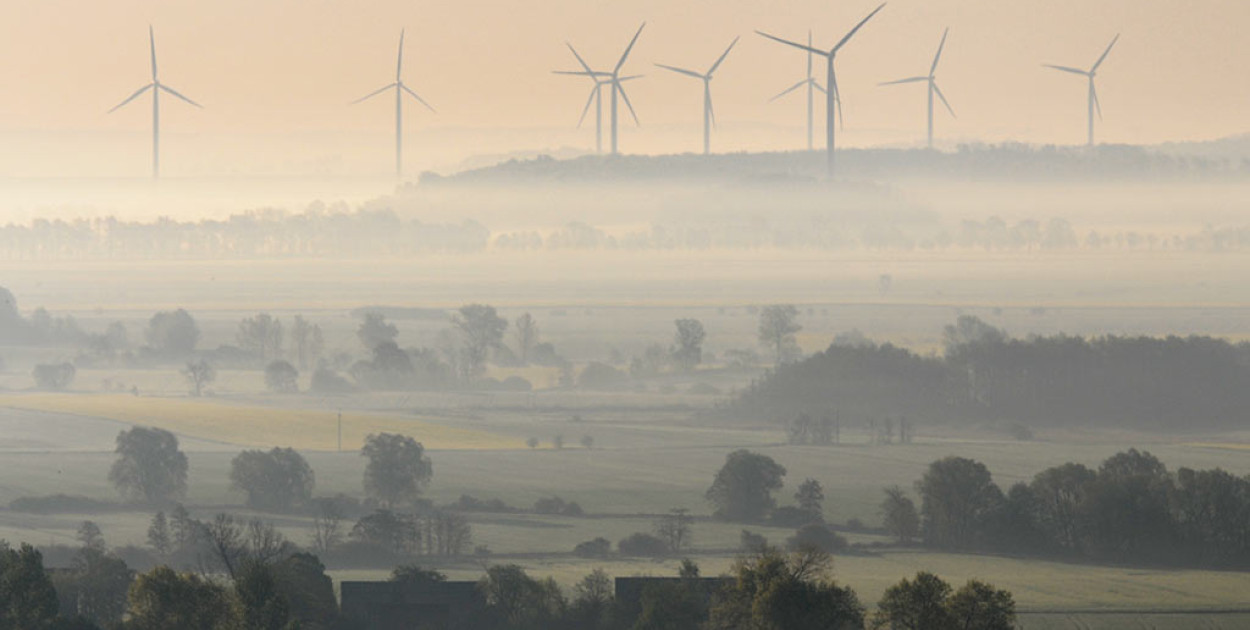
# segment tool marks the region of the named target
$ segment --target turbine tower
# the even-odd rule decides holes
[[[1103,53],[1088,71],[1070,67],[1047,64],[1042,65],[1061,71],[1085,76],[1088,80],[1088,146],[1094,146],[1094,117],[1096,109],[1100,121],[1102,115],[1095,84],[1095,78],[1098,70],[1117,42],[1121,35],[1117,34]]]
[[[955,117],[954,111],[936,83],[935,73],[942,54],[949,31],[948,27],[943,35],[942,39],[927,76],[918,76],[879,84],[883,86],[922,82],[926,82],[928,87],[927,114],[927,145],[931,150],[934,145],[934,95],[938,97],[951,115]]]
[[[612,73],[592,70],[572,45],[566,42],[568,47],[582,67],[583,71],[553,71],[554,74],[581,76],[586,76],[595,81],[577,125],[579,129],[584,121],[592,104],[596,107],[596,154],[602,154],[602,143],[603,139],[602,124],[602,88],[606,85],[612,85]],[[632,75],[618,78],[621,83],[643,77],[641,75]]]
[[[710,83],[716,70],[739,40],[737,36],[725,51],[705,73],[700,73],[690,70],[662,64],[654,64],[659,67],[680,74],[699,79],[703,82],[704,91],[703,108],[704,119],[703,130],[703,155],[710,155],[710,140],[711,126],[715,124],[715,119],[710,89]]]
[[[838,92],[834,64],[837,53],[868,21],[884,8],[884,2],[864,18],[828,51],[820,50],[813,47],[780,38],[761,31],[756,31],[760,35],[772,40],[825,57],[827,61],[826,78],[826,128],[827,174],[829,179],[833,180],[835,169],[835,133],[834,118]]]
[[[812,53],[809,49],[807,56],[807,77],[771,98],[769,102],[775,101],[801,87],[806,86],[807,122],[807,151],[814,150],[814,131],[813,104],[814,90],[825,94],[825,88],[813,78],[813,64]],[[841,121],[840,98],[835,93],[835,101],[839,109],[839,121]],[[811,49],[812,41],[812,35],[809,29],[807,46]]]
[[[396,117],[395,126],[396,178],[402,178],[402,127],[403,97],[406,93],[434,113],[435,109],[402,81],[402,69],[404,38],[404,30],[401,29],[399,44],[395,82],[387,85],[351,103],[353,105],[362,102],[391,89],[395,89],[395,97]]]
[[[151,60],[151,68],[152,82],[141,88],[112,109],[108,113],[114,112],[140,96],[149,90],[153,92],[153,142],[152,167],[153,179],[159,179],[159,150],[160,146],[159,123],[159,94],[163,91],[196,107],[202,108],[202,106],[159,81],[158,74],[153,29],[150,24],[149,29]]]

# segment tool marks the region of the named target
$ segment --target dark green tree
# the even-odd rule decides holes
[[[916,487],[922,499],[922,530],[926,542],[934,546],[960,549],[971,548],[986,541],[991,517],[1003,502],[1002,492],[992,481],[990,473],[983,464],[966,458],[952,456],[933,462]]]
[[[158,503],[177,499],[185,494],[188,464],[186,456],[179,450],[177,438],[170,432],[157,428],[135,427],[128,431],[123,431],[117,436],[115,452],[119,455],[109,472],[109,479],[121,493],[131,498],[152,503]]]
[[[56,591],[44,567],[41,553],[29,544],[23,543],[17,550],[0,540],[0,630],[27,630],[45,627],[56,615],[59,605]]]
[[[157,312],[150,320],[144,334],[147,342],[154,352],[169,358],[183,357],[193,352],[200,338],[200,330],[193,317],[182,308],[175,311]]]
[[[192,573],[178,573],[168,567],[160,566],[147,573],[139,575],[131,586],[128,596],[129,612],[128,630],[234,630],[238,623],[236,613],[225,589]]]
[[[369,460],[364,473],[364,488],[367,495],[377,499],[384,505],[391,506],[407,501],[415,500],[420,494],[422,487],[432,478],[432,464],[425,455],[423,445],[410,437],[396,434],[381,433],[369,435],[360,453]]]
[[[775,505],[771,493],[782,488],[786,469],[770,457],[743,449],[729,454],[724,465],[716,475],[705,496],[715,507],[715,515],[719,518],[730,521],[749,522],[762,520]]]
[[[310,500],[315,483],[315,475],[305,458],[292,448],[275,448],[267,452],[256,450],[242,452],[231,461],[231,489],[247,492],[247,507],[263,510],[284,511],[306,504]]]

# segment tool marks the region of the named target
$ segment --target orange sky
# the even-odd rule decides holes
[[[595,66],[611,65],[641,20],[649,23],[626,69],[648,75],[629,88],[644,127],[622,129],[622,150],[646,153],[699,149],[701,88],[695,81],[659,70],[652,62],[705,69],[735,35],[743,38],[712,83],[720,127],[713,144],[719,151],[797,148],[803,144],[801,97],[770,105],[767,98],[803,76],[803,54],[761,39],[754,28],[800,39],[811,26],[819,46],[827,46],[876,4],[872,1],[783,0],[503,1],[459,0],[7,0],[0,7],[0,176],[143,175],[148,167],[150,101],[145,99],[109,116],[104,112],[148,81],[146,27],[155,25],[162,80],[205,105],[204,111],[163,101],[167,174],[384,173],[391,167],[392,101],[383,98],[350,108],[346,103],[392,80],[398,29],[408,28],[405,80],[440,110],[437,116],[409,107],[406,122],[411,169],[450,167],[476,153],[592,145],[592,128],[572,129],[590,84],[549,72],[575,65],[562,43],[569,39]],[[1084,86],[1079,78],[1041,69],[1041,62],[1088,67],[1117,31],[1124,36],[1102,70],[1099,85],[1105,117],[1098,136],[1113,143],[1215,138],[1248,130],[1244,114],[1250,105],[1250,2],[1233,0],[893,0],[839,57],[839,78],[846,104],[847,145],[919,143],[923,134],[924,86],[876,87],[877,82],[924,73],[945,25],[953,29],[938,80],[960,118],[938,118],[938,137],[948,144],[970,140],[1076,143],[1084,140]]]

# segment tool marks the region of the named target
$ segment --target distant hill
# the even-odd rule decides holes
[[[1250,136],[1219,143],[1149,147],[1129,145],[1103,145],[1093,148],[1026,145],[1022,144],[964,145],[952,152],[918,149],[847,149],[838,151],[838,170],[840,179],[881,181],[923,179],[1030,181],[1043,180],[1136,180],[1238,179],[1250,176],[1250,161],[1234,157],[1234,147],[1245,145],[1250,156]],[[663,155],[584,156],[561,160],[545,155],[529,159],[516,159],[447,176],[428,173],[421,178],[421,185],[514,185],[530,183],[598,183],[630,181],[674,182],[691,181],[727,181],[762,184],[822,179],[826,158],[822,151]]]

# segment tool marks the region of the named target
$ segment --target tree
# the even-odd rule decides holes
[[[360,453],[369,460],[364,473],[364,488],[367,495],[377,499],[387,506],[393,506],[399,502],[415,500],[420,494],[422,487],[432,478],[432,464],[424,454],[424,446],[410,437],[396,434],[381,433],[369,435]]]
[[[717,474],[705,496],[715,507],[715,515],[723,520],[745,522],[760,521],[775,504],[770,492],[781,489],[786,469],[767,456],[742,449],[729,454],[724,465]]]
[[[383,342],[394,342],[398,335],[397,327],[385,321],[384,314],[373,312],[364,313],[364,318],[357,330],[357,335],[361,342],[367,350],[371,350]]]
[[[874,628],[888,627],[894,630],[952,630],[956,627],[950,611],[947,606],[947,600],[952,591],[951,586],[934,574],[927,572],[918,572],[913,580],[904,579],[887,589],[878,603],[872,624]]]
[[[464,354],[464,376],[471,379],[480,376],[483,371],[490,350],[500,345],[508,324],[507,320],[498,316],[494,307],[480,304],[469,304],[461,307],[451,320],[462,335]]]
[[[112,627],[121,620],[126,608],[128,591],[134,579],[134,572],[121,559],[106,553],[101,548],[85,547],[74,558],[72,572],[72,590],[75,601],[77,614],[103,627]],[[63,598],[71,593],[60,593]]]
[[[109,479],[123,495],[150,503],[158,503],[179,498],[185,494],[188,464],[186,456],[179,450],[177,438],[170,432],[157,428],[135,427],[128,431],[123,431],[117,436],[115,452],[119,455],[109,472]]]
[[[674,365],[684,371],[693,371],[702,361],[702,345],[707,334],[701,322],[696,319],[677,319],[675,323],[676,329],[674,341],[675,345],[671,353]]]
[[[655,534],[664,541],[668,548],[670,553],[677,554],[691,545],[692,539],[692,519],[687,509],[677,508],[669,511],[669,513],[658,518],[653,526]]]
[[[29,544],[23,543],[18,549],[14,549],[0,540],[0,630],[25,630],[43,627],[55,617],[58,609],[57,593],[44,567],[41,553]]]
[[[996,589],[992,585],[976,580],[970,580],[950,597],[946,603],[955,628],[962,630],[1011,630],[1016,628],[1015,600],[1009,591]]]
[[[907,544],[919,535],[920,525],[920,519],[913,501],[906,496],[902,488],[897,486],[891,486],[884,490],[886,496],[880,507],[883,519],[883,527],[898,543]]]
[[[823,520],[823,515],[822,504],[825,497],[823,493],[823,489],[820,483],[816,480],[812,478],[807,478],[800,485],[795,495],[796,500],[800,509],[810,513],[818,520]]]
[[[338,546],[342,541],[343,536],[342,527],[343,513],[335,501],[331,499],[318,499],[317,504],[317,512],[314,517],[312,536],[312,547],[317,551],[324,554]]]
[[[178,573],[166,566],[160,566],[138,577],[131,586],[128,595],[130,620],[127,627],[136,630],[230,630],[236,626],[236,618],[225,589],[192,573]]]
[[[518,352],[518,359],[521,365],[528,365],[534,348],[539,342],[539,329],[531,314],[527,312],[516,319],[514,323],[514,328]]]
[[[150,523],[147,533],[147,540],[149,545],[156,553],[159,558],[163,560],[167,558],[174,549],[173,542],[167,518],[164,511],[158,511],[153,517]]]
[[[315,483],[315,475],[305,458],[292,448],[275,448],[267,452],[257,450],[243,451],[232,460],[230,477],[232,489],[247,492],[247,507],[260,510],[283,511],[304,504],[310,500]]]
[[[828,554],[816,549],[809,548],[786,555],[771,549],[736,561],[733,570],[733,583],[715,597],[705,629],[710,630],[847,630],[863,628],[864,609],[852,589],[838,586],[831,578],[831,560]]]
[[[316,365],[324,350],[325,343],[322,331],[318,324],[311,324],[300,315],[296,315],[291,326],[290,336],[292,349],[295,355],[297,364],[300,370],[307,370]]]
[[[797,353],[795,334],[802,329],[796,321],[799,314],[798,309],[792,305],[771,305],[761,308],[758,331],[758,337],[760,344],[773,352],[778,367],[790,357]]]
[[[206,359],[201,359],[188,362],[182,371],[183,375],[193,387],[193,396],[198,397],[202,395],[204,387],[215,380],[217,375],[215,368]]]
[[[37,364],[32,371],[32,376],[38,388],[47,390],[58,391],[64,390],[71,385],[76,375],[76,369],[73,364],[66,362],[56,364]]]
[[[94,521],[86,520],[81,523],[76,536],[84,549],[92,549],[102,552],[106,549],[106,543],[99,527]]]
[[[411,553],[419,551],[419,531],[417,525],[411,517],[395,513],[389,510],[380,509],[363,517],[353,526],[350,535],[353,539],[373,545],[379,546],[397,553]]]
[[[979,344],[992,344],[1001,343],[1007,340],[1007,336],[1004,331],[988,324],[975,316],[967,315],[961,315],[957,319],[955,324],[945,326],[943,336],[947,355],[953,355],[960,346]]]
[[[265,369],[265,382],[268,389],[274,392],[283,393],[295,393],[299,391],[298,384],[299,372],[292,364],[285,360],[276,360],[269,363]]]
[[[280,588],[272,566],[253,561],[244,563],[239,572],[234,576],[233,589],[240,626],[249,630],[282,630],[290,628],[291,615],[287,600]]]
[[[1002,492],[992,481],[989,471],[982,463],[965,458],[951,456],[932,463],[923,478],[917,482],[917,490],[922,499],[922,529],[926,543],[943,548],[970,548],[984,541],[990,517],[1003,501]]]
[[[572,627],[587,630],[600,630],[610,627],[613,607],[615,602],[613,581],[603,569],[595,569],[576,584],[573,589],[574,598],[569,610]]]
[[[787,539],[787,548],[793,551],[799,551],[811,547],[830,554],[843,551],[849,546],[847,540],[822,522],[814,522],[803,525],[797,529],[795,535]]]
[[[259,313],[258,315],[242,320],[239,325],[236,337],[239,347],[260,357],[262,361],[271,360],[281,357],[284,337],[283,328],[281,322],[267,313]]]
[[[200,337],[199,327],[191,315],[182,308],[175,311],[157,312],[150,320],[144,334],[145,339],[154,352],[164,356],[174,358],[188,355],[195,349]]]
[[[1087,520],[1088,500],[1098,475],[1082,464],[1068,463],[1060,466],[1050,468],[1036,474],[1029,486],[1036,500],[1037,513],[1035,517],[1038,526],[1048,541],[1067,551],[1080,551],[1085,542],[1088,526]]]
[[[479,590],[484,596],[488,612],[508,626],[515,629],[536,630],[554,627],[557,621],[563,617],[567,606],[559,587],[552,579],[538,580],[528,576],[522,567],[514,564],[490,566],[479,583]]]

